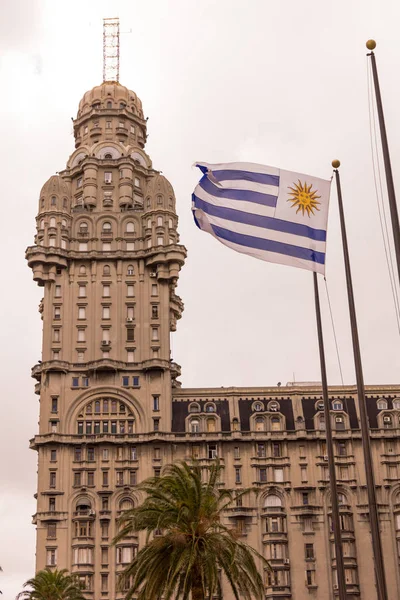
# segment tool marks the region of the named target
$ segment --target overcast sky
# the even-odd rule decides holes
[[[245,161],[266,164],[329,178],[333,157],[342,160],[341,172],[366,383],[399,383],[400,341],[385,260],[372,174],[368,116],[365,40],[375,36],[395,181],[400,195],[399,77],[400,49],[398,38],[399,0],[322,0],[217,0],[149,0],[145,2],[88,0],[2,0],[0,7],[0,32],[2,212],[1,318],[2,414],[0,494],[0,584],[5,600],[11,600],[34,571],[34,527],[29,523],[35,510],[36,454],[28,449],[28,440],[36,433],[39,404],[29,370],[41,356],[41,322],[37,307],[43,292],[35,286],[24,259],[25,247],[33,243],[39,191],[49,176],[62,169],[74,147],[71,122],[83,93],[102,81],[102,17],[121,17],[121,82],[139,94],[149,121],[147,150],[155,166],[171,181],[176,193],[182,243],[188,247],[188,259],[177,288],[186,306],[173,341],[174,359],[182,365],[183,386],[268,386],[280,382],[320,380],[311,273],[255,260],[233,252],[193,226],[189,199],[200,174],[190,165],[197,160],[212,162]],[[327,274],[345,383],[354,383],[354,375],[335,187],[333,188],[329,224]],[[325,293],[321,285],[329,383],[338,385],[340,378]]]

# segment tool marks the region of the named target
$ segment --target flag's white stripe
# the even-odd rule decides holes
[[[261,216],[273,217],[275,213],[276,208],[263,205],[251,202],[229,199],[228,198],[224,199],[214,197],[198,185],[194,192],[197,197],[216,206],[221,207],[229,208]]]
[[[219,185],[223,186],[224,188],[229,189],[248,190],[262,193],[272,195],[278,197],[279,193],[279,186],[264,184],[243,180],[217,180]],[[210,180],[214,183],[213,179]]]
[[[204,166],[211,170],[236,170],[273,175],[280,176],[280,169],[273,167],[258,164],[254,163],[236,162],[232,163],[225,163],[213,164],[205,162],[197,162],[194,164]]]
[[[266,261],[295,267],[317,272],[323,274],[325,273],[325,265],[310,261],[300,259],[283,254],[250,248],[239,245],[220,238],[213,233],[212,234],[219,242],[232,249],[238,252]]]
[[[324,253],[326,246],[326,242],[311,240],[310,238],[286,233],[282,232],[227,220],[222,218],[207,214],[202,211],[195,211],[202,213],[202,223],[205,219],[210,223],[236,233],[241,234],[248,235],[262,239],[271,240],[296,246],[310,249]]]

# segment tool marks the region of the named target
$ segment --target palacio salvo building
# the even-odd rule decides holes
[[[218,457],[223,467],[220,485],[235,491],[250,486],[258,491],[241,498],[226,513],[225,520],[237,529],[241,538],[265,556],[274,570],[265,573],[265,597],[271,600],[329,600],[337,594],[323,407],[320,385],[294,384],[280,387],[248,388],[183,389],[179,383],[180,369],[171,356],[170,337],[182,315],[183,304],[175,289],[187,253],[179,238],[174,191],[168,180],[155,169],[146,151],[146,121],[138,95],[118,83],[104,83],[83,95],[74,124],[75,147],[62,172],[49,178],[39,194],[35,241],[26,254],[35,282],[44,289],[40,310],[43,321],[42,361],[31,369],[40,403],[40,427],[30,445],[38,454],[37,511],[33,518],[37,528],[37,570],[48,567],[67,568],[84,582],[88,600],[123,600],[124,592],[117,589],[117,577],[144,541],[136,535],[112,546],[120,513],[140,501],[136,486],[146,477],[159,475],[164,465],[179,459],[197,459],[205,468]],[[376,599],[357,398],[354,387],[334,387],[330,392],[348,598]],[[394,600],[400,596],[399,564],[400,544],[400,387],[366,387],[389,597]],[[223,598],[233,598],[227,588]]]

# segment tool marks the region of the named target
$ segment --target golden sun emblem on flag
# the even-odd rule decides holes
[[[301,211],[303,216],[307,213],[308,217],[315,214],[314,211],[319,211],[318,205],[322,204],[316,200],[322,197],[318,195],[317,196],[318,190],[312,190],[312,184],[307,185],[307,182],[302,183],[299,179],[297,183],[293,183],[294,187],[289,186],[289,197],[287,201],[292,202],[292,208],[297,206],[296,215]]]

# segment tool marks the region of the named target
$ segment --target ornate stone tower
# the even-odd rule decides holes
[[[37,526],[37,570],[53,564],[79,574],[92,598],[110,599],[124,597],[116,591],[117,574],[132,557],[138,542],[135,537],[115,549],[111,546],[119,513],[136,500],[134,491],[137,481],[158,472],[162,457],[145,452],[149,442],[160,439],[162,453],[168,459],[171,447],[162,444],[166,432],[171,431],[172,390],[178,386],[179,366],[170,359],[170,335],[182,313],[183,305],[174,290],[187,252],[179,243],[174,192],[169,182],[155,170],[145,150],[146,126],[141,103],[136,94],[118,83],[103,83],[85,94],[80,103],[74,126],[75,150],[68,160],[66,169],[46,182],[40,194],[35,245],[28,248],[27,259],[35,281],[45,290],[41,308],[43,323],[42,361],[31,370],[40,400],[39,432],[30,445],[38,451]]]

